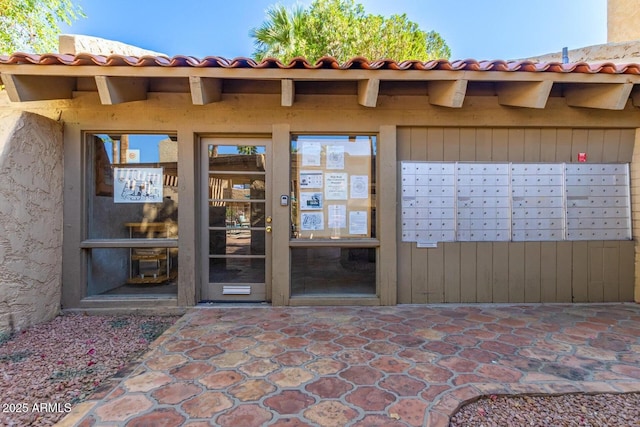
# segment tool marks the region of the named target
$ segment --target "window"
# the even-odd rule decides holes
[[[89,158],[87,174],[89,178],[88,193],[88,217],[87,238],[82,246],[88,253],[88,281],[87,295],[140,294],[177,294],[177,249],[178,227],[177,140],[167,135],[117,134],[90,134],[87,141]]]
[[[291,218],[293,239],[330,239],[337,240],[371,238],[375,237],[375,136],[297,136],[292,142]]]
[[[378,243],[376,238],[376,137],[368,135],[320,135],[305,135],[292,138],[291,154],[291,296],[338,295],[358,296],[376,294],[376,260]]]

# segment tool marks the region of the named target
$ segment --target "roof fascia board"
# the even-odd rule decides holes
[[[492,81],[541,81],[599,83],[633,83],[640,84],[640,75],[628,74],[588,73],[569,72],[565,73],[547,72],[509,71],[423,70],[368,70],[354,69],[344,70],[322,69],[264,69],[207,67],[199,68],[189,67],[81,66],[11,64],[13,65],[0,65],[0,74],[31,75],[90,77],[99,75],[117,77],[186,77],[194,76],[214,78],[268,80],[290,79],[295,80],[337,80],[344,81],[365,80],[374,78],[379,80],[414,81],[449,80]]]
[[[633,83],[625,83],[621,84],[569,84],[564,87],[564,96],[568,105],[575,107],[582,107],[599,109],[618,110],[624,109],[633,88]]]
[[[205,105],[207,104],[221,101],[222,97],[222,79],[201,77],[197,76],[189,76],[190,89],[192,98],[192,103],[195,105]]]
[[[430,104],[435,105],[453,108],[461,108],[463,104],[467,88],[468,80],[454,80],[452,81],[430,81],[428,84],[428,96]]]
[[[19,102],[64,99],[71,99],[76,86],[76,81],[75,77],[52,77],[25,75],[15,75],[2,73],[1,78],[11,102]]]
[[[102,105],[113,105],[128,102],[146,100],[148,88],[148,78],[142,78],[112,77],[99,75],[95,77],[96,84]]]
[[[548,100],[553,85],[553,81],[543,81],[539,82],[501,82],[496,84],[496,88],[499,104],[507,106],[511,106],[529,108],[544,109]]]

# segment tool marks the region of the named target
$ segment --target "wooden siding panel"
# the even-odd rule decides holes
[[[525,285],[525,242],[514,242],[510,244],[510,250],[508,262],[509,268],[509,302],[525,302],[525,297],[524,287]]]
[[[622,133],[620,129],[608,129],[604,131],[603,142],[603,150],[602,161],[606,163],[614,163],[619,161],[619,153],[621,134]]]
[[[619,283],[620,279],[619,272],[620,264],[619,260],[620,256],[620,247],[619,242],[613,241],[611,242],[605,242],[602,255],[603,263],[602,273],[603,277],[603,302],[615,302],[619,301]]]
[[[571,162],[577,162],[578,153],[584,152],[585,153],[587,152],[588,144],[588,131],[583,129],[574,129],[572,135]]]
[[[635,269],[634,261],[635,251],[635,241],[622,241],[618,243],[620,248],[619,261],[619,301],[634,301]]]
[[[477,261],[476,256],[477,254],[475,242],[462,242],[460,250],[460,259],[461,263],[460,267],[461,273],[461,295],[460,299],[462,303],[469,303],[476,302],[477,295],[476,290],[476,267]]]
[[[530,303],[540,302],[541,298],[541,255],[540,242],[525,242],[525,276],[524,299],[525,302]]]
[[[428,257],[427,296],[428,303],[444,303],[444,250],[442,244],[439,244],[437,248],[432,248],[428,249],[429,254]]]
[[[541,242],[541,281],[540,288],[541,302],[557,302],[557,271],[556,267],[557,257],[557,242]]]
[[[456,242],[443,243],[444,251],[444,302],[449,303],[457,303],[461,302],[461,261],[460,257],[461,251],[461,244]]]
[[[440,243],[437,248],[418,248],[412,243],[402,243],[398,240],[398,303],[517,302],[573,302],[632,300],[634,289],[634,255],[633,242],[616,242],[616,246],[597,247],[599,242],[460,242]],[[398,160],[427,161],[449,161],[576,162],[578,152],[587,152],[589,162],[604,162],[625,161],[633,147],[635,132],[630,130],[527,128],[416,128],[398,128]]]
[[[415,243],[411,243],[412,285],[412,303],[424,304],[428,302],[427,292],[428,270],[428,251],[425,249],[420,249],[416,247]],[[427,150],[427,128],[421,127],[411,128],[411,161],[428,161]]]
[[[571,162],[572,156],[572,130],[568,129],[558,129],[556,135],[556,153],[555,162]]]
[[[475,160],[487,162],[492,160],[492,129],[488,128],[477,128],[476,131],[476,155]]]
[[[398,272],[398,303],[403,304],[407,304],[412,303],[412,256],[411,249],[414,243],[403,243],[401,240],[401,230],[398,230],[397,256]],[[397,159],[400,161],[411,161],[411,129],[407,127],[397,129]],[[397,195],[397,204],[399,210],[401,206],[401,192],[399,191]]]
[[[591,129],[588,131],[587,148],[587,156],[589,162],[599,163],[603,161],[604,132],[603,130],[599,129]]]
[[[483,303],[487,303],[492,301],[492,291],[493,287],[492,283],[493,271],[493,252],[492,248],[493,244],[490,242],[477,242],[477,248],[476,283],[476,302]]]
[[[428,161],[427,152],[427,128],[411,128],[411,161]]]
[[[427,287],[428,275],[428,249],[422,248],[417,248],[415,244],[411,244],[411,262],[412,266],[411,275],[411,303],[416,304],[424,304],[428,302],[428,291]]]
[[[623,129],[620,136],[618,152],[618,161],[620,162],[631,163],[633,154],[635,139],[635,129]]]
[[[443,161],[456,161],[460,159],[460,128],[445,128],[443,132],[444,143],[443,152]]]
[[[541,129],[525,129],[524,150],[524,162],[541,162]]]
[[[444,128],[429,128],[427,135],[427,157],[429,161],[444,161]]]
[[[603,289],[604,285],[603,270],[603,243],[598,241],[596,242],[588,242],[589,260],[589,276],[587,293],[588,291],[588,302],[603,302]]]
[[[509,263],[508,263],[511,243],[507,242],[493,242],[492,267],[492,302],[499,303],[505,303],[509,302]]]
[[[514,128],[508,130],[509,140],[509,152],[508,154],[510,162],[523,162],[525,158],[524,154],[525,140],[525,134],[524,129]]]
[[[403,127],[397,129],[397,159],[400,161],[411,161],[411,128]]]
[[[556,255],[557,259],[556,264],[556,278],[557,282],[556,287],[556,302],[572,302],[572,251],[573,243],[568,241],[556,242]]]
[[[556,161],[557,133],[556,129],[541,129],[541,135],[540,162],[547,162],[551,163]]]
[[[492,152],[492,161],[497,162],[504,162],[508,161],[509,157],[509,134],[507,129],[493,129]]]
[[[460,130],[460,161],[476,161],[476,130],[474,129],[464,128]]]
[[[587,242],[580,241],[572,242],[572,302],[578,303],[583,302],[588,302],[588,271],[589,267],[588,244]]]

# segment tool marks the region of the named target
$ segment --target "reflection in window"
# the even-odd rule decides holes
[[[207,148],[208,158],[208,181],[209,270],[208,275],[209,283],[223,284],[265,283],[266,260],[265,236],[266,214],[266,148],[262,145],[221,145],[209,144]]]
[[[376,291],[376,248],[368,248],[315,247],[317,248],[291,248],[291,255],[291,296],[336,295],[374,295]]]
[[[88,137],[89,146],[87,152],[90,157],[88,175],[92,181],[88,187],[89,193],[87,239],[178,239],[178,212],[177,141],[175,137],[167,135],[117,134],[93,134]],[[133,240],[130,248],[116,249],[93,249],[89,251],[89,271],[87,295],[112,294],[176,294],[177,266],[177,249],[164,247],[152,248],[136,248]]]

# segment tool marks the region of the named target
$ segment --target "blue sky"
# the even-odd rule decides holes
[[[572,49],[606,42],[606,0],[359,0],[367,12],[388,16],[395,13],[406,13],[409,19],[418,23],[423,30],[435,30],[441,34],[452,50],[452,60],[470,58],[479,60],[514,59],[561,51],[564,46]],[[62,32],[69,34],[85,34],[119,41],[170,55],[186,55],[202,58],[206,56],[220,56],[228,58],[252,55],[253,43],[248,34],[250,28],[259,26],[265,20],[265,10],[277,0],[75,0],[84,10],[87,18],[78,20],[70,27],[64,25]],[[280,0],[280,4],[291,6],[296,1]],[[304,6],[310,5],[310,0],[296,2]]]

